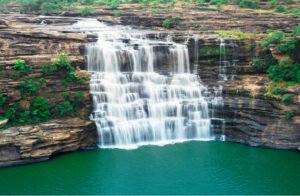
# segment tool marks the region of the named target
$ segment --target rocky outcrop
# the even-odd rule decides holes
[[[85,71],[84,44],[88,39],[87,34],[79,32],[67,31],[61,25],[69,25],[77,21],[70,18],[47,18],[47,22],[54,25],[49,26],[40,24],[41,20],[45,20],[44,18],[32,16],[26,17],[19,15],[2,15],[0,22],[0,66],[0,94],[6,98],[5,105],[0,107],[0,116],[4,116],[8,108],[18,108],[18,106],[28,111],[30,107],[32,100],[38,96],[43,98],[53,108],[59,104],[66,103],[70,103],[76,95],[80,95],[79,105],[83,105],[67,117],[63,117],[59,114],[55,117],[51,115],[52,120],[42,123],[34,125],[28,125],[28,122],[21,126],[16,126],[3,130],[1,128],[7,124],[7,119],[2,120],[0,117],[0,167],[10,166],[20,164],[35,162],[49,159],[53,155],[83,149],[93,148],[97,146],[98,141],[97,130],[93,122],[87,119],[92,109],[92,102],[89,93],[89,81],[78,83],[70,81],[66,82],[66,70],[58,70],[55,72],[51,72],[43,70],[44,66],[48,65],[57,60],[58,54],[63,53],[67,54],[70,62],[74,69],[74,75],[78,78],[89,78],[89,74]],[[23,73],[12,68],[18,59],[22,59],[30,68],[29,72]],[[33,87],[34,93],[25,87],[26,94],[22,94],[19,86],[22,81]],[[62,96],[65,92],[67,97]]]
[[[244,76],[236,81],[232,81],[231,84],[227,83],[224,88],[224,104],[223,113],[226,123],[226,131],[225,129],[226,140],[248,144],[252,146],[258,146],[282,149],[297,149],[300,145],[300,113],[299,86],[290,91],[289,93],[294,94],[294,102],[286,105],[278,101],[272,100],[265,95],[267,86],[271,84],[265,76]],[[286,118],[285,112],[294,112],[294,117],[290,119]]]
[[[0,28],[0,63],[7,65],[14,64],[17,59],[22,59],[31,64],[38,65],[43,65],[53,61],[56,58],[57,54],[64,53],[68,54],[71,61],[79,65],[84,65],[84,59],[83,54],[84,44],[88,39],[86,34],[78,32],[74,33],[63,29],[63,25],[70,25],[78,20],[73,19],[53,18],[50,17],[45,20],[53,26],[41,25],[40,23],[44,18],[36,16],[31,16],[25,17],[21,15],[1,15]]]
[[[98,139],[97,132],[94,123],[90,121],[77,118],[66,118],[68,119],[54,120],[36,125],[32,125],[16,127],[13,127],[0,132],[0,167],[2,167],[48,160],[53,155],[60,153],[73,151],[83,149],[88,149],[97,147]]]

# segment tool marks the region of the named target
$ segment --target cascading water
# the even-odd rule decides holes
[[[186,43],[176,43],[172,40],[172,36],[158,33],[129,30],[120,30],[120,28],[104,27],[102,23],[98,23],[98,30],[93,21],[90,28],[84,27],[95,33],[98,32],[98,42],[87,44],[87,55],[88,69],[91,73],[90,92],[93,98],[94,108],[91,118],[96,123],[100,137],[99,146],[105,148],[136,148],[137,146],[149,144],[160,145],[191,140],[209,140],[214,139],[211,130],[211,118],[210,105],[217,105],[220,101],[219,96],[211,96],[207,89],[201,82],[199,76],[190,73],[189,55]],[[163,64],[167,64],[168,72],[163,74],[159,68]],[[166,52],[161,55],[162,49]]]

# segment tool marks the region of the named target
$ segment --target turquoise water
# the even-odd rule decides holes
[[[220,142],[190,142],[161,147],[153,146],[142,147],[136,150],[99,149],[98,150],[72,153],[56,157],[51,161],[23,166],[0,169],[0,194],[300,194],[300,153],[296,152],[254,148],[232,143]]]

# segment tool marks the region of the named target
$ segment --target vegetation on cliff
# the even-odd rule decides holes
[[[215,6],[217,11],[222,11],[222,6],[231,5],[236,5],[240,8],[263,9],[267,7],[263,6],[266,1],[260,0],[54,0],[50,1],[40,0],[0,0],[0,4],[4,4],[1,7],[0,12],[7,13],[9,9],[6,3],[12,2],[21,5],[20,12],[23,13],[30,13],[37,12],[41,14],[49,14],[66,10],[72,10],[76,9],[84,16],[91,14],[94,10],[93,7],[101,6],[104,5],[112,9],[117,9],[121,4],[136,3],[141,4],[145,8],[151,8],[156,9],[162,4],[167,8],[174,7],[178,3],[191,4],[199,9],[203,9],[203,6],[208,5]],[[268,0],[267,3],[269,5],[268,8],[274,12],[282,13],[287,14],[294,14],[296,15],[300,13],[300,9],[292,6],[293,3],[300,1],[298,0],[289,0],[285,1],[281,0]]]
[[[15,65],[11,66],[12,72],[10,78],[16,82],[17,82],[17,89],[20,91],[21,99],[15,103],[8,102],[6,94],[0,94],[0,120],[8,119],[8,125],[13,125],[39,123],[59,116],[71,116],[83,107],[84,94],[80,91],[72,94],[68,92],[62,93],[60,99],[61,101],[53,103],[46,96],[47,93],[45,88],[49,89],[53,89],[54,87],[51,83],[47,84],[47,78],[54,74],[59,75],[61,79],[61,83],[65,86],[65,91],[68,91],[68,87],[69,83],[80,85],[89,79],[85,77],[79,77],[75,74],[75,70],[72,66],[68,59],[68,56],[64,54],[60,54],[57,60],[49,65],[42,66],[42,74],[39,78],[34,76],[31,73],[33,68],[21,60],[16,61]]]

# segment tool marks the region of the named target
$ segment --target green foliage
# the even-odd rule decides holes
[[[46,88],[47,86],[47,84],[45,78],[40,78],[39,81],[42,88]]]
[[[294,40],[290,40],[283,43],[278,46],[279,51],[284,54],[289,54],[287,55],[294,56],[296,53],[296,49],[297,41],[293,39]]]
[[[70,93],[68,92],[63,92],[62,95],[64,98],[64,99],[68,99],[70,97]]]
[[[281,103],[288,104],[293,102],[293,95],[289,94],[284,94],[281,101],[283,102]]]
[[[300,36],[300,24],[298,24],[293,30],[292,34],[294,35],[292,36]],[[300,12],[299,13],[300,15]]]
[[[170,19],[165,19],[162,24],[162,25],[164,28],[168,28],[168,29],[172,27],[173,25],[173,21]]]
[[[267,71],[270,65],[273,65],[277,63],[277,61],[275,60],[271,54],[265,54],[263,58],[264,59],[261,59],[257,57],[253,58],[252,62],[252,66],[258,74],[259,73],[267,73]]]
[[[0,106],[4,105],[5,104],[7,100],[5,96],[2,94],[0,94]]]
[[[20,72],[14,72],[10,74],[9,77],[10,78],[14,80],[17,80],[20,76]]]
[[[294,64],[286,66],[281,66],[277,64],[277,65],[270,66],[268,69],[268,75],[272,80],[277,81],[289,81],[300,82],[300,64]]]
[[[0,64],[0,72],[4,70],[4,64]]]
[[[83,92],[80,91],[75,94],[75,98],[72,100],[72,104],[74,109],[74,111],[76,111],[83,107],[84,105],[83,99],[84,95]]]
[[[28,13],[37,12],[43,14],[48,14],[56,12],[61,11],[65,5],[67,1],[57,0],[46,1],[44,0],[17,0],[18,4],[19,2],[21,6],[21,13]]]
[[[74,109],[70,101],[66,101],[62,103],[61,103],[57,105],[56,105],[54,110],[56,115],[61,116],[67,115],[73,113],[74,111]]]
[[[267,50],[269,49],[270,44],[280,44],[281,41],[285,38],[285,34],[283,32],[279,31],[274,31],[270,33],[262,40],[261,44],[264,49]]]
[[[79,10],[81,16],[86,16],[91,15],[94,11],[93,7],[89,6],[85,6],[85,7]]]
[[[213,5],[218,5],[227,4],[228,2],[228,0],[210,0],[210,4]]]
[[[264,73],[266,70],[266,66],[261,59],[260,59],[256,57],[254,58],[253,58],[252,62],[252,66],[256,71],[256,72],[260,73]]]
[[[63,93],[65,101],[56,105],[52,104],[49,104],[48,100],[40,96],[39,92],[39,88],[46,88],[47,86],[46,80],[43,76],[47,76],[46,74],[53,74],[57,75],[62,78],[67,82],[81,83],[88,78],[77,78],[75,74],[75,69],[72,67],[67,55],[65,54],[59,54],[57,60],[49,65],[44,65],[42,68],[42,72],[44,75],[38,79],[33,77],[23,77],[18,83],[17,87],[20,91],[23,99],[27,98],[28,107],[25,100],[24,104],[17,103],[14,105],[7,105],[7,99],[5,95],[0,94],[1,118],[10,120],[8,122],[8,126],[22,124],[39,123],[55,117],[56,115],[61,116],[71,115],[78,110],[84,107],[83,92],[78,92],[72,95],[68,92]],[[31,70],[29,66],[25,65],[24,61],[20,60],[13,66],[13,74],[16,74],[16,79],[20,77],[22,73],[26,73]],[[48,86],[53,93],[53,85]],[[29,107],[29,100],[33,100],[31,101]]]
[[[288,120],[292,119],[294,117],[295,113],[291,111],[286,111],[285,113],[284,111],[285,118]]]
[[[117,17],[121,15],[122,12],[119,10],[113,10],[113,15]]]
[[[286,11],[286,8],[284,6],[280,5],[281,6],[277,6],[275,10],[277,12],[282,13]]]
[[[36,95],[38,91],[38,86],[36,82],[31,79],[24,79],[24,80],[19,82],[17,87],[20,91],[23,98],[25,98],[27,94],[32,95]]]
[[[31,70],[30,66],[25,64],[25,62],[21,60],[17,60],[14,66],[12,66],[12,69],[16,70],[22,73],[27,73]]]
[[[282,94],[286,93],[286,90],[282,88],[278,87],[276,87],[272,90],[272,94],[277,95],[284,95]]]
[[[42,72],[46,74],[47,73],[55,73],[59,70],[60,73],[65,75],[65,79],[63,80],[62,81],[63,85],[68,85],[68,83],[73,82],[78,84],[82,84],[85,81],[89,79],[87,78],[77,78],[75,74],[75,70],[72,66],[69,60],[67,55],[63,53],[62,53],[58,55],[58,59],[56,61],[49,65],[44,65],[42,68]]]
[[[175,16],[174,21],[176,25],[180,25],[179,24],[181,20],[181,17],[179,16]]]
[[[33,123],[37,123],[48,120],[50,116],[49,105],[48,101],[45,99],[41,97],[37,97],[31,102],[30,109],[31,120]]]
[[[254,9],[258,7],[257,2],[253,0],[241,0],[239,4],[240,7],[243,8],[250,8]]]

